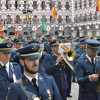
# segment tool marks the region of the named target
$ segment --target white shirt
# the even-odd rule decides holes
[[[7,72],[7,73],[9,77],[9,62],[5,65],[1,62],[0,63],[2,66],[7,66],[5,68]]]
[[[24,74],[28,80],[33,84],[32,81],[33,78],[26,75],[25,74],[24,72]],[[35,77],[36,79],[36,83],[38,87],[38,72]]]
[[[91,59],[86,53],[86,57],[90,60],[89,61],[92,63]],[[95,65],[95,58],[93,58],[94,60],[93,59]]]

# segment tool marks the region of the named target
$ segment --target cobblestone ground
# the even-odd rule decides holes
[[[67,100],[78,100],[78,91],[79,87],[77,83],[73,83],[72,81],[72,87],[71,92],[72,98],[67,98]]]

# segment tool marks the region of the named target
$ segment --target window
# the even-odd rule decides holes
[[[11,24],[12,19],[11,21],[11,15],[7,15],[6,20],[7,24]]]
[[[69,7],[69,2],[66,2],[66,10],[70,10],[69,9],[70,5]]]
[[[46,6],[44,1],[42,1],[42,10],[45,9],[45,5]]]
[[[77,11],[77,0],[75,3],[75,8]]]
[[[10,9],[10,1],[8,0],[6,0],[6,9]]]
[[[66,16],[66,23],[69,23],[69,16]]]
[[[80,0],[79,5],[80,10],[82,8],[82,4],[81,0]]]
[[[93,0],[88,0],[90,8],[92,6],[92,2],[91,1]]]
[[[62,4],[61,6],[61,2],[58,2],[58,7],[57,5],[59,11],[60,9],[61,11]]]
[[[35,15],[33,19],[33,23],[38,23],[38,19],[36,15]]]
[[[16,15],[16,21],[19,25],[21,20],[19,15]]]
[[[58,16],[58,23],[62,23],[62,20],[61,16]]]
[[[37,1],[33,1],[33,8],[36,9],[37,9]]]
[[[85,9],[86,7],[87,3],[86,5],[86,0],[84,0],[84,5]]]

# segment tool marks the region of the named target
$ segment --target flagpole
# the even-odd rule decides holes
[[[74,0],[72,0],[72,23],[74,23]]]

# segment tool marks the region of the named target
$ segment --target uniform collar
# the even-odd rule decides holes
[[[58,55],[52,51],[52,53],[56,56]]]
[[[0,63],[2,66],[6,66],[6,68],[9,68],[9,62],[5,65],[0,61]]]
[[[25,77],[26,77],[31,83],[33,78],[28,76],[27,76],[24,72]],[[38,84],[38,74],[37,72],[36,77],[35,75],[37,86]]]
[[[86,56],[89,60],[91,63],[91,59],[86,53]],[[95,59],[97,58],[92,58],[94,59],[94,63],[95,63]]]

